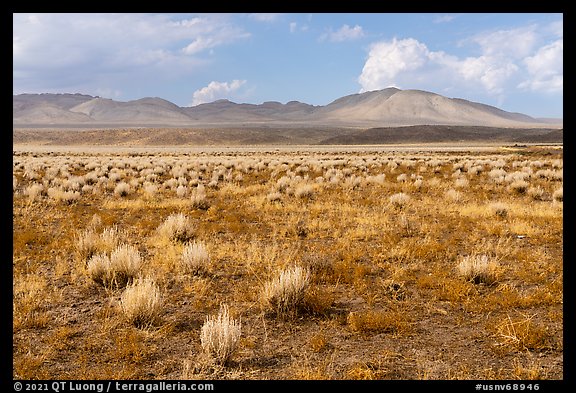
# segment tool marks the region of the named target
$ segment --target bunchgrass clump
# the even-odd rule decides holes
[[[563,187],[558,188],[560,189],[555,190],[552,196],[554,201],[559,202],[563,202]]]
[[[509,208],[507,204],[500,202],[494,202],[489,205],[489,208],[494,215],[501,218],[506,218],[509,214]]]
[[[158,229],[158,234],[162,237],[164,237],[170,240],[181,242],[186,242],[192,240],[195,236],[195,228],[190,218],[182,213],[170,214]]]
[[[498,263],[486,255],[469,255],[461,258],[461,259],[457,267],[458,274],[467,280],[477,284],[483,283],[489,285],[494,284],[497,280]]]
[[[102,225],[95,223],[91,223],[88,228],[82,232],[76,237],[74,245],[78,258],[83,261],[86,261],[91,258],[94,254],[99,253],[109,254],[113,250],[116,248],[119,242],[119,235],[118,230],[114,227],[105,228],[99,235],[93,229],[96,225]]]
[[[114,194],[119,195],[117,196],[123,197],[128,196],[131,192],[131,188],[129,184],[125,182],[120,182],[115,186],[114,190]]]
[[[205,322],[201,329],[200,336],[202,349],[208,355],[219,365],[224,365],[228,363],[238,344],[241,334],[241,322],[236,320],[230,316],[228,306],[222,305],[217,316],[211,316],[207,317]]]
[[[150,327],[158,321],[162,307],[162,299],[160,291],[158,287],[152,279],[148,278],[138,278],[131,283],[124,291],[121,296],[120,304],[123,314],[129,322],[140,328]]]
[[[310,184],[301,184],[296,187],[296,188],[294,192],[294,195],[299,198],[311,198],[314,194],[314,187]]]
[[[519,179],[512,182],[509,187],[512,192],[522,195],[525,194],[529,187],[529,183],[524,180]]]
[[[262,301],[265,307],[279,316],[284,316],[295,315],[299,307],[303,305],[306,291],[310,285],[310,274],[308,269],[298,266],[285,269],[276,277],[265,284],[262,293]]]
[[[190,197],[191,204],[195,208],[203,210],[207,210],[210,206],[210,205],[207,199],[204,185],[199,184],[196,188],[192,190]]]
[[[208,271],[210,261],[210,257],[207,248],[203,242],[197,242],[196,241],[187,244],[182,253],[180,260],[184,271],[191,274],[195,275],[199,275]]]
[[[404,193],[400,192],[392,195],[388,198],[390,202],[395,208],[400,209],[404,207],[408,204],[410,200],[410,196]]]
[[[134,279],[139,274],[141,263],[141,257],[139,251],[133,246],[124,244],[119,246],[112,252],[110,256],[104,253],[99,253],[94,255],[88,260],[87,267],[87,271],[90,277],[97,283],[106,287],[124,287]]]

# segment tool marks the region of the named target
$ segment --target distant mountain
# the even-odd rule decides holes
[[[507,112],[492,106],[457,98],[448,98],[435,93],[418,90],[402,90],[394,88],[343,96],[325,106],[315,106],[295,101],[284,104],[277,102],[265,102],[261,104],[239,104],[224,99],[191,107],[181,107],[160,98],[145,98],[124,102],[78,94],[22,94],[13,96],[13,127],[48,127],[52,126],[105,127],[121,126],[126,127],[167,126],[189,127],[212,126],[234,127],[251,126],[287,126],[380,127],[396,127],[420,125],[456,125],[523,128],[538,127],[562,128],[562,119],[536,119],[524,114]]]

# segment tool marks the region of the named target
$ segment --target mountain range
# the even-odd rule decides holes
[[[322,126],[341,127],[398,127],[422,125],[478,126],[522,128],[562,128],[562,119],[537,119],[524,114],[508,112],[492,106],[457,98],[450,98],[430,92],[419,90],[401,90],[393,88],[343,96],[324,106],[315,106],[293,100],[285,104],[273,101],[260,104],[239,104],[224,99],[189,107],[180,107],[164,99],[149,97],[125,102],[82,94],[25,94],[13,95],[13,128],[35,127],[80,127],[84,128],[103,127],[237,127],[269,126],[284,127]]]

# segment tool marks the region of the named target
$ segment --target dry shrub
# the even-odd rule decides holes
[[[532,187],[528,188],[527,193],[527,195],[531,197],[533,200],[538,201],[543,201],[546,199],[546,195],[544,190],[541,187],[537,186],[536,187]]]
[[[158,320],[162,307],[162,299],[160,291],[158,287],[152,279],[148,278],[140,278],[133,281],[124,291],[121,297],[120,304],[123,313],[128,321],[138,327],[147,327],[155,324]]]
[[[518,179],[512,182],[509,187],[511,191],[517,194],[525,194],[529,187],[529,183],[523,180]]]
[[[267,201],[272,203],[281,201],[282,197],[282,194],[279,192],[269,192],[271,193],[267,194],[266,199]]]
[[[120,182],[115,186],[114,190],[114,194],[119,195],[117,196],[123,197],[128,196],[131,192],[131,188],[129,184],[125,182]]]
[[[199,184],[191,193],[190,199],[192,206],[198,209],[205,210],[207,210],[210,206],[210,205],[207,200],[205,191],[205,187],[201,184]]]
[[[489,205],[489,207],[490,211],[498,217],[502,218],[506,218],[508,216],[509,212],[509,207],[505,203],[499,202],[494,202]]]
[[[162,237],[175,241],[184,242],[191,240],[195,237],[195,228],[190,218],[182,213],[170,214],[163,223],[158,228],[158,234]]]
[[[559,202],[563,202],[563,187],[559,188],[560,189],[555,190],[552,196],[554,201]]]
[[[409,195],[406,194],[401,192],[402,193],[397,193],[390,196],[389,199],[390,203],[396,208],[400,209],[402,208],[409,203],[410,199],[411,199]]]
[[[294,195],[299,198],[311,198],[314,194],[314,188],[312,185],[308,184],[301,184],[296,187],[296,188],[294,192]]]
[[[92,256],[87,263],[87,271],[90,277],[97,283],[107,287],[124,287],[136,277],[140,271],[141,259],[140,253],[134,246],[123,244],[116,248],[109,256],[103,253],[100,253]]]
[[[34,183],[26,187],[24,191],[24,195],[28,196],[29,201],[32,202],[38,200],[41,196],[44,191],[44,186],[38,183]]]
[[[94,216],[90,224],[90,228],[80,233],[76,238],[75,244],[75,249],[79,259],[83,261],[86,261],[92,257],[95,253],[110,253],[113,249],[117,247],[119,240],[119,231],[114,227],[106,228],[99,234],[95,233],[91,228],[100,224],[92,223],[95,221],[94,217],[100,217],[98,216]]]
[[[306,291],[310,284],[310,274],[309,270],[299,266],[295,266],[284,270],[275,278],[265,283],[262,293],[262,301],[265,307],[280,316],[294,315],[297,311],[298,307],[302,306],[304,301]]]
[[[457,267],[458,274],[467,280],[477,284],[481,283],[490,285],[496,282],[498,277],[498,262],[485,255],[469,255],[461,258],[461,259]]]
[[[229,361],[237,346],[241,335],[241,323],[230,316],[228,306],[222,305],[217,316],[209,316],[202,327],[200,335],[201,343],[202,348],[206,354],[210,356],[217,364],[224,365]]]
[[[210,257],[206,247],[204,243],[195,241],[187,244],[182,253],[180,260],[184,270],[186,272],[194,275],[198,275],[208,271],[210,261]]]

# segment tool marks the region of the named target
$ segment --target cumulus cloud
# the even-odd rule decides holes
[[[207,86],[195,91],[193,94],[193,100],[190,106],[195,106],[204,103],[212,102],[219,99],[224,99],[230,98],[231,94],[232,94],[241,88],[246,82],[246,80],[234,80],[231,82],[220,82],[214,81],[210,82]]]
[[[441,51],[431,51],[425,44],[413,38],[393,39],[374,43],[370,46],[367,58],[358,81],[361,86],[361,92],[391,87],[406,88],[425,88],[435,91],[445,91],[456,87],[478,91],[502,98],[508,89],[522,88],[526,90],[563,93],[563,42],[558,23],[544,27],[533,25],[514,29],[486,32],[462,41],[460,45],[473,45],[480,50],[477,56],[462,57]],[[556,37],[554,42],[550,42],[550,32]]]
[[[548,45],[542,46],[533,56],[525,57],[524,63],[531,77],[523,82],[518,87],[531,90],[549,92],[558,92],[563,90],[563,38]]]
[[[417,70],[423,66],[429,60],[430,54],[427,46],[412,38],[397,40],[395,37],[393,40],[381,42],[372,45],[369,52],[368,57],[359,80],[363,91],[375,90],[397,85],[397,77],[400,73]]]
[[[364,37],[364,32],[362,27],[358,25],[351,27],[346,24],[339,29],[333,32],[331,29],[320,37],[320,41],[328,40],[332,42],[339,42],[350,41]]]
[[[15,92],[48,92],[53,90],[62,91],[95,90],[105,82],[108,86],[127,83],[127,77],[157,80],[190,73],[209,62],[210,51],[219,46],[230,44],[249,37],[248,33],[231,21],[230,17],[222,14],[183,18],[167,14],[13,14],[13,79]]]
[[[504,30],[500,30],[479,34],[471,38],[471,41],[477,43],[481,48],[482,52],[484,56],[498,57],[502,56],[517,59],[526,56],[532,52],[537,41],[538,36],[536,24],[529,26]]]

